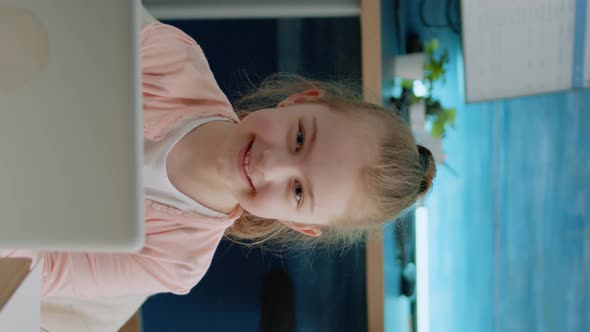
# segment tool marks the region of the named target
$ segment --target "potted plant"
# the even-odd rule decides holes
[[[456,115],[456,109],[444,107],[439,100],[435,99],[432,95],[433,88],[435,83],[440,80],[444,83],[446,82],[446,66],[449,61],[448,51],[445,48],[440,55],[435,54],[440,45],[437,39],[434,39],[429,42],[425,43],[423,57],[424,61],[423,70],[423,80],[413,80],[404,77],[401,83],[402,88],[407,89],[410,93],[410,104],[414,105],[423,103],[424,113],[425,113],[424,120],[430,120],[432,123],[431,132],[432,138],[439,139],[444,137],[447,129],[454,127]],[[419,115],[414,115],[415,120],[421,120]]]
[[[447,65],[449,61],[448,51],[436,52],[440,48],[437,38],[423,44],[423,52],[407,54],[395,57],[393,69],[396,80],[394,94],[404,93],[409,100],[409,112],[411,129],[418,143],[423,145],[430,149],[438,163],[445,164],[446,156],[443,148],[442,141],[448,129],[454,127],[457,109],[446,107],[437,99],[433,95],[434,85],[438,82],[446,83]],[[430,125],[430,129],[427,133],[427,121]]]
[[[446,66],[449,61],[448,51],[445,48],[440,55],[436,57],[435,53],[439,46],[438,39],[434,39],[429,42],[425,43],[424,50],[425,48],[424,83],[428,92],[425,98],[426,110],[426,115],[432,122],[432,126],[431,133],[434,138],[440,138],[444,137],[447,127],[454,127],[456,115],[456,109],[443,107],[440,101],[433,98],[432,93],[434,83],[441,79],[443,83],[446,83]]]

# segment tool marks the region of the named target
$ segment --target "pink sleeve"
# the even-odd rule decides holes
[[[195,40],[182,31],[172,26],[156,22],[146,25],[142,30],[141,52],[142,60],[143,81],[144,113],[149,123],[151,117],[160,117],[162,112],[193,110],[198,107],[211,112],[216,108],[221,109],[223,113],[232,108],[229,101],[217,84],[202,50]]]
[[[166,214],[146,210],[146,227],[147,233],[144,248],[137,254],[45,253],[44,256],[44,274],[42,296],[54,296],[90,298],[99,296],[104,297],[137,294],[150,294],[168,292],[179,294],[187,294],[202,279],[209,267],[225,228],[192,218],[191,227],[187,228],[178,224]]]
[[[205,224],[195,223],[196,227],[184,228],[169,220],[149,217],[147,222],[156,223],[158,228],[146,236],[145,247],[137,254],[109,254],[50,252],[36,252],[28,250],[0,250],[0,257],[29,257],[33,259],[33,265],[43,259],[42,297],[52,296],[84,298],[103,297],[170,292],[177,294],[187,294],[202,279],[209,267],[218,244],[223,234],[223,227],[210,227]]]
[[[85,298],[119,296],[135,294],[152,294],[166,292],[185,294],[202,278],[208,268],[210,261],[198,268],[189,264],[183,264],[172,259],[159,259],[140,255],[126,254],[108,254],[45,252],[39,253],[21,250],[12,250],[10,254],[3,257],[28,257],[33,259],[32,267],[43,258],[42,297],[51,296]]]
[[[136,255],[122,254],[57,253],[46,253],[42,255],[44,260],[43,273],[42,296],[78,297],[85,298],[119,296],[135,294],[151,294],[165,292],[173,292],[180,293],[181,285],[174,281],[181,281],[174,278],[175,269],[181,268],[170,263]]]

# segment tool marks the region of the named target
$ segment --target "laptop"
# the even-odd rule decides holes
[[[142,247],[144,238],[143,189],[141,174],[143,149],[141,70],[139,53],[141,12],[139,0],[0,0],[0,248],[26,248],[44,250],[91,252],[136,252]]]

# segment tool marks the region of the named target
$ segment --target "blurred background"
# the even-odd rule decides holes
[[[382,101],[398,110],[407,119],[419,140],[436,154],[439,172],[429,199],[413,213],[383,229],[383,318],[382,331],[590,331],[590,94],[585,76],[577,81],[576,63],[590,63],[587,0],[497,2],[446,0],[373,0],[381,9],[381,39],[383,43]],[[367,285],[375,276],[367,273],[365,243],[346,251],[308,250],[278,255],[225,242],[218,249],[210,270],[188,296],[155,295],[142,306],[143,331],[368,331]],[[272,73],[286,71],[321,79],[342,78],[362,81],[362,50],[360,10],[368,1],[327,0],[315,2],[300,0],[297,8],[276,7],[277,2],[257,1],[269,10],[253,14],[243,2],[227,1],[226,11],[214,11],[214,1],[151,1],[143,2],[155,16],[191,34],[202,47],[221,88],[231,99]],[[412,60],[404,55],[419,55],[418,77],[388,68]],[[195,10],[197,2],[206,9]]]

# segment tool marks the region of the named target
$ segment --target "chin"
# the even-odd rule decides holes
[[[264,217],[260,215],[259,211],[254,204],[253,204],[246,199],[238,199],[238,203],[244,211],[245,211],[249,214],[254,216],[264,218]]]

